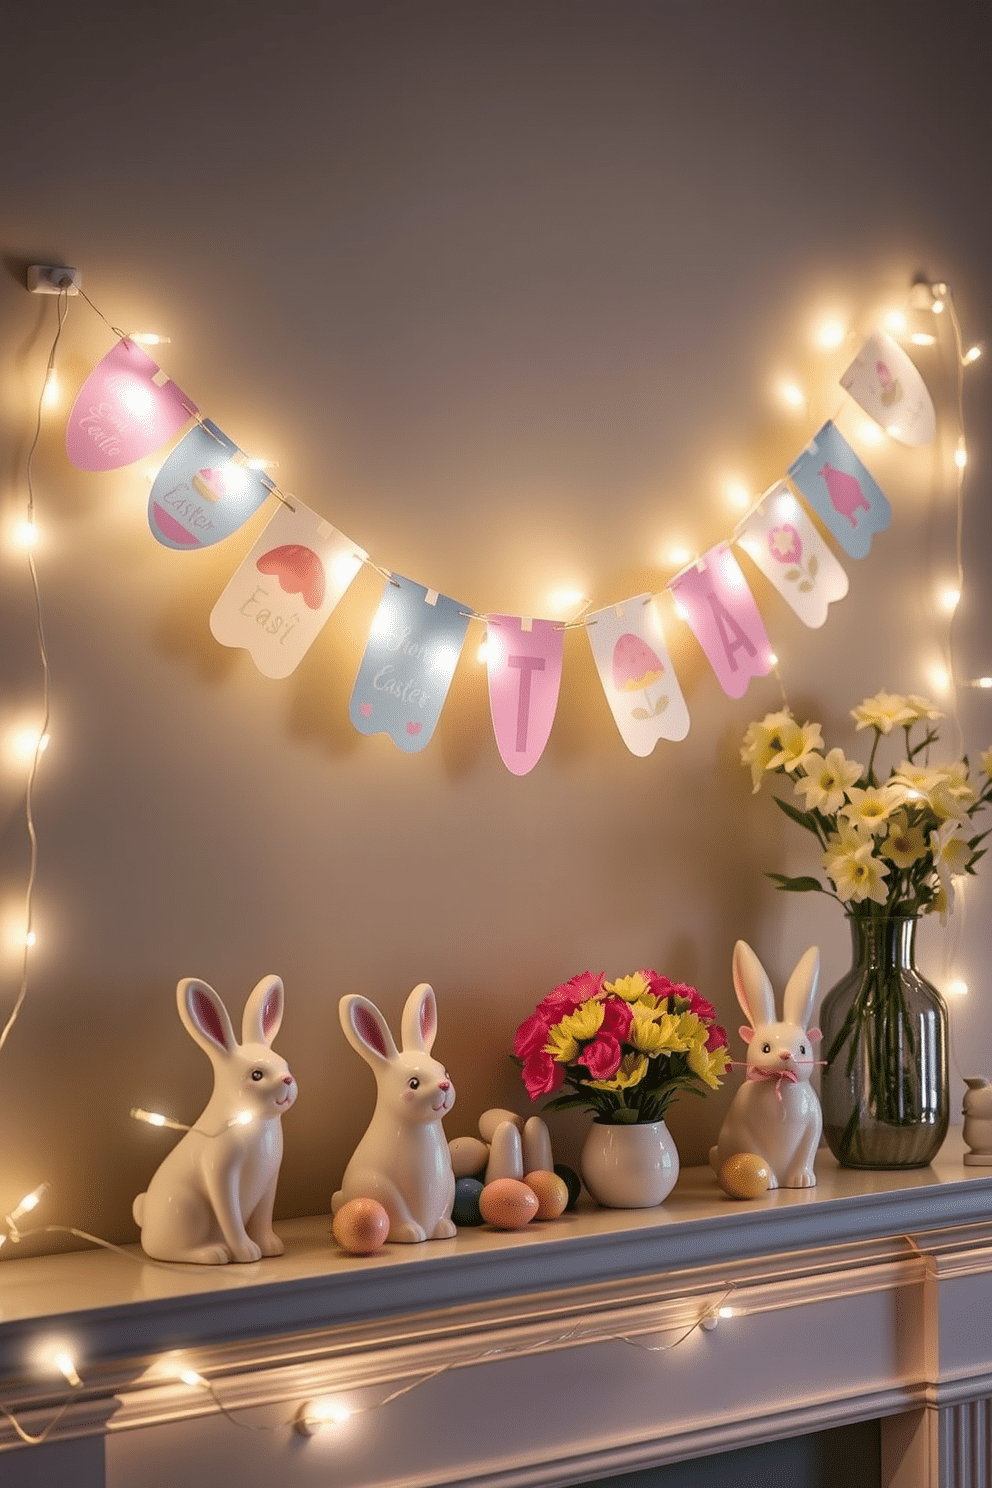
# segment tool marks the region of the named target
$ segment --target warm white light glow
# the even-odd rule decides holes
[[[935,692],[944,693],[950,689],[951,679],[947,669],[939,665],[934,665],[927,671],[931,687]]]
[[[891,310],[886,312],[883,318],[886,328],[898,334],[904,334],[907,328],[907,323],[905,314],[900,310]]]
[[[973,345],[963,354],[962,361],[964,365],[970,365],[979,359],[982,354],[981,346]]]
[[[297,1415],[296,1423],[298,1430],[307,1435],[313,1435],[325,1427],[335,1427],[343,1425],[352,1417],[353,1411],[340,1402],[326,1399],[306,1402],[300,1409]]]
[[[682,567],[690,561],[692,556],[691,550],[679,545],[674,545],[668,549],[667,558],[670,563],[677,567]]]
[[[15,729],[8,735],[7,752],[15,760],[22,763],[28,763],[48,748],[50,736],[47,732],[39,735],[37,728],[20,727]]]
[[[936,344],[936,337],[930,333],[917,331],[912,333],[909,338],[911,344],[918,346],[932,346]]]
[[[586,603],[586,596],[578,589],[563,587],[550,592],[547,597],[547,607],[552,614],[560,616],[570,615]]]
[[[752,496],[746,484],[740,480],[731,478],[724,482],[724,490],[727,502],[731,509],[739,511],[747,511],[752,501]]]
[[[47,1182],[40,1185],[30,1193],[26,1195],[7,1217],[8,1224],[15,1224],[22,1217],[36,1208],[48,1190],[50,1186]]]
[[[253,1116],[251,1112],[247,1111],[243,1111],[236,1116],[229,1122],[229,1126],[233,1127],[240,1126],[246,1126],[252,1122]]]
[[[728,1305],[724,1305],[718,1309],[718,1316],[723,1319],[728,1319],[734,1316],[734,1309]]]
[[[934,315],[938,315],[943,313],[945,306],[943,299],[936,297],[931,308]]]
[[[685,622],[688,622],[688,616],[685,607],[676,599],[673,600],[673,605],[676,615]]]
[[[872,446],[879,446],[884,442],[885,432],[874,420],[864,419],[857,424],[857,433],[862,442]]]
[[[961,598],[961,594],[958,588],[949,586],[941,590],[939,596],[940,607],[948,613],[952,613],[956,610]]]
[[[946,994],[957,997],[960,996],[967,996],[969,990],[967,982],[962,979],[954,979],[947,983],[945,988]]]
[[[253,470],[262,470],[276,468],[278,462],[260,457],[253,457],[246,460],[247,468]]]
[[[141,1108],[131,1108],[130,1114],[133,1118],[157,1127],[163,1127],[183,1131],[189,1131],[188,1127],[160,1113],[148,1111]]]
[[[34,522],[30,520],[25,520],[17,525],[14,536],[17,546],[24,549],[34,548],[38,539],[38,531]]]
[[[979,688],[984,689],[992,689],[992,676],[984,676],[977,679],[973,684]]]
[[[32,929],[26,932],[24,939],[25,947],[32,948],[37,944],[37,936],[35,931]]]
[[[775,667],[779,664],[779,659],[776,653],[770,651],[769,656],[769,661],[771,666]]]
[[[954,456],[954,463],[959,470],[963,470],[967,464],[967,452],[963,435],[958,441]]]
[[[47,373],[42,396],[42,405],[47,408],[57,407],[61,397],[61,389],[59,379],[53,367]]]
[[[828,350],[838,347],[843,343],[847,333],[846,326],[838,317],[830,317],[821,322],[814,332],[814,344],[821,349]]]
[[[477,663],[486,664],[488,653],[488,644],[487,640],[483,640],[477,649],[476,656]]]
[[[171,342],[170,337],[151,332],[138,332],[131,335],[128,339],[139,345],[146,346],[155,346],[163,344],[167,344]]]
[[[799,410],[806,406],[807,399],[801,388],[795,383],[784,379],[778,385],[777,391],[780,401],[787,407],[794,410]]]
[[[199,1388],[210,1389],[205,1378],[194,1370],[187,1368],[183,1368],[178,1373],[179,1380],[191,1388]]]
[[[73,1358],[67,1351],[61,1351],[55,1355],[54,1362],[71,1387],[78,1388],[82,1386],[82,1381],[76,1370]]]

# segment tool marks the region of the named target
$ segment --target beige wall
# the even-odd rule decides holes
[[[5,535],[23,507],[25,457],[55,311],[23,290],[25,263],[70,262],[113,324],[170,334],[162,365],[235,440],[279,460],[278,479],[390,568],[484,610],[541,614],[549,589],[576,584],[599,606],[666,584],[675,537],[699,551],[730,533],[722,474],[767,486],[843,398],[833,379],[845,363],[809,351],[810,319],[835,305],[865,331],[921,269],[951,282],[966,333],[979,340],[992,324],[982,63],[991,31],[985,5],[716,3],[356,3],[267,7],[206,2],[191,12],[97,4],[61,36],[40,8],[9,21],[0,108],[3,262],[0,278],[3,722],[35,706],[40,686],[29,586]],[[263,971],[284,976],[289,1006],[279,1043],[302,1087],[287,1125],[280,1212],[322,1212],[372,1106],[371,1077],[342,1040],[336,1001],[361,990],[395,1019],[411,985],[429,979],[439,994],[442,1053],[460,1093],[448,1134],[469,1132],[487,1105],[528,1106],[507,1057],[516,1024],[553,984],[586,967],[622,972],[648,963],[699,986],[736,1028],[728,959],[737,936],[751,940],[779,981],[808,942],[822,944],[826,985],[845,967],[846,930],[830,900],[777,898],[762,870],[809,871],[812,859],[736,763],[743,728],[781,700],[773,677],[728,700],[687,632],[673,620],[670,639],[693,721],[688,739],[636,760],[616,734],[581,631],[567,635],[562,703],[545,757],[525,779],[507,773],[493,743],[484,676],[468,645],[432,745],[415,757],[353,732],[346,709],[381,580],[364,572],[291,679],[272,683],[209,636],[208,613],[260,524],[199,555],[168,552],[148,535],[141,472],[94,476],[70,468],[56,415],[46,418],[35,467],[42,541],[38,561],[52,671],[53,737],[37,789],[39,939],[25,1009],[0,1060],[0,1212],[45,1177],[55,1184],[44,1219],[134,1239],[129,1206],[171,1140],[128,1119],[133,1104],[193,1120],[208,1086],[207,1063],[179,1027],[172,991],[179,976],[202,975],[236,1008]],[[924,693],[948,634],[931,596],[954,572],[953,375],[926,353],[944,431],[939,449],[868,456],[895,514],[823,630],[806,630],[755,575],[754,583],[793,706],[853,748],[846,710],[879,687]],[[992,671],[987,593],[989,373],[980,363],[966,385],[971,452],[965,527],[966,597],[954,636],[961,675]],[[924,957],[938,982],[959,966],[973,989],[951,1012],[961,1066],[992,1071],[988,1012],[989,874],[950,937],[927,925]],[[0,812],[3,914],[17,907],[25,877],[23,774],[4,766]],[[66,384],[76,386],[113,341],[102,321],[75,299],[58,356]],[[726,1098],[678,1106],[672,1121],[686,1161],[702,1161]],[[810,417],[788,418],[768,398],[768,381],[785,368],[814,388]],[[972,751],[992,740],[988,696],[963,691],[959,716]],[[17,958],[3,949],[0,1015],[17,994]],[[558,1128],[569,1156],[581,1123]]]

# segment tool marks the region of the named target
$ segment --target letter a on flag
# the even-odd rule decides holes
[[[678,608],[705,652],[725,693],[736,698],[743,696],[752,678],[766,675],[772,670],[773,654],[759,612],[738,564],[726,545],[722,544],[711,549],[689,570],[672,581],[670,586]]]
[[[561,675],[564,630],[560,623],[543,620],[529,620],[501,615],[489,615],[487,619],[486,657],[492,718],[497,745],[503,762],[513,774],[527,774],[539,760],[549,737],[557,707]]]

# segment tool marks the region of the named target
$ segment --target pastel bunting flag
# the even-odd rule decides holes
[[[459,658],[471,612],[464,605],[394,574],[387,582],[371,630],[351,698],[349,714],[353,726],[362,734],[386,733],[400,749],[412,753],[423,749],[433,735]]]
[[[846,573],[812,523],[803,507],[786,482],[782,481],[771,488],[741,526],[736,541],[807,626],[814,628],[824,625],[830,603],[843,598],[849,587]]]
[[[67,422],[66,447],[69,460],[78,468],[90,471],[106,471],[127,466],[161,447],[198,413],[195,405],[139,346],[125,338],[119,341],[88,376],[75,401]]]
[[[351,541],[294,497],[292,506],[282,503],[216,602],[210,617],[211,632],[220,644],[247,649],[260,673],[271,678],[285,678],[296,668],[368,556]]]
[[[789,468],[788,475],[850,557],[862,559],[870,552],[873,534],[888,527],[892,510],[887,499],[863,463],[832,422],[828,421]]]
[[[687,571],[672,581],[670,586],[680,613],[689,625],[706,654],[723,689],[729,696],[738,698],[744,695],[753,677],[767,675],[775,662],[760,614],[736,559],[724,543],[711,549]]]
[[[154,480],[149,500],[148,519],[152,533],[162,545],[181,550],[210,546],[232,534],[257,510],[272,489],[272,481],[260,471],[251,468],[239,448],[210,420],[191,429],[171,452]]]
[[[906,445],[915,446],[932,442],[936,432],[936,414],[930,394],[918,370],[904,349],[884,331],[876,330],[867,338],[857,356],[840,378],[840,383],[862,408],[896,440]]]
[[[560,622],[522,619],[503,615],[489,615],[487,619],[486,658],[491,712],[497,745],[503,762],[513,774],[527,774],[541,757],[553,725],[560,689],[564,631]]]
[[[651,595],[643,594],[586,616],[585,626],[603,689],[621,737],[631,753],[643,758],[651,753],[660,737],[675,741],[685,738],[691,726],[687,709],[665,642],[660,616]]]

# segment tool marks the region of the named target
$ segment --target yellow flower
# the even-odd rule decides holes
[[[982,767],[985,773],[988,777],[992,778],[992,746],[983,752],[980,757]]]
[[[701,1025],[697,1016],[690,1013],[674,1013],[663,1011],[653,1013],[639,1004],[635,1004],[632,1009],[634,1016],[626,1041],[636,1049],[650,1055],[677,1052],[686,1052]],[[703,1041],[707,1033],[703,1030]]]
[[[766,715],[760,722],[752,722],[746,730],[740,752],[741,763],[751,769],[754,794],[760,789],[764,772],[777,770],[783,765],[786,748],[795,746],[796,741],[802,734],[788,709]]]
[[[691,1070],[713,1089],[719,1088],[722,1076],[726,1074],[731,1062],[729,1049],[724,1046],[710,1053],[705,1049],[705,1038],[701,1044],[693,1043],[688,1054],[688,1063]]]
[[[853,834],[846,837],[833,837],[823,857],[824,868],[834,884],[838,896],[842,901],[861,902],[868,898],[883,905],[888,897],[884,881],[887,875],[878,859],[873,855],[874,839],[861,839]]]
[[[593,998],[583,1003],[572,1013],[565,1016],[559,1023],[549,1030],[548,1039],[544,1052],[549,1053],[557,1063],[568,1064],[577,1058],[583,1043],[595,1037],[603,1021],[604,1007],[600,1000]]]
[[[905,813],[901,812],[890,824],[888,834],[881,844],[880,850],[883,856],[901,869],[906,869],[925,856],[928,850],[923,828],[918,825],[909,825],[905,818]]]
[[[795,781],[796,794],[802,795],[806,811],[817,809],[829,815],[839,810],[846,798],[846,790],[860,778],[862,768],[858,763],[847,760],[841,748],[832,748],[825,758],[817,754],[811,754],[805,762],[806,776]]]
[[[647,995],[649,984],[640,972],[636,972],[630,975],[603,984],[606,991],[615,993],[625,1001],[632,1004]]]
[[[870,727],[884,734],[890,733],[893,727],[899,727],[912,723],[920,716],[912,704],[917,701],[882,691],[870,698],[866,699],[850,712],[859,730]]]
[[[603,1090],[624,1090],[639,1084],[649,1070],[650,1063],[646,1055],[631,1053],[624,1055],[615,1076],[607,1080],[592,1080],[585,1083],[591,1088]]]
[[[906,792],[902,786],[888,784],[880,787],[852,788],[848,791],[849,803],[841,809],[840,815],[855,829],[878,834],[885,830],[887,821],[893,813],[905,800]]]

